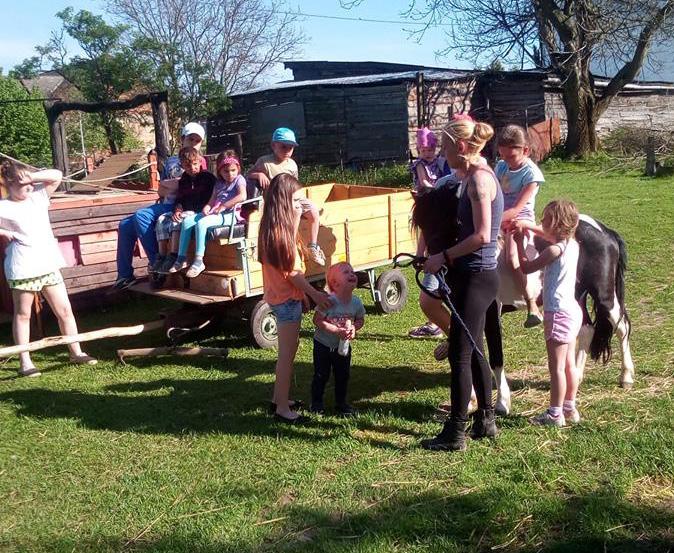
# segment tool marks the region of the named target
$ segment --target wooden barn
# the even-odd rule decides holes
[[[558,78],[547,72],[530,70],[494,72],[473,71],[372,62],[297,61],[284,64],[293,72],[294,79],[232,95],[232,109],[214,116],[208,120],[208,153],[216,153],[226,148],[234,148],[242,152],[244,161],[251,164],[257,156],[268,152],[271,133],[277,126],[288,126],[296,131],[300,145],[294,157],[301,163],[341,164],[382,161],[405,161],[415,150],[415,131],[422,124],[439,131],[454,113],[469,112],[479,119],[493,124],[497,129],[510,122],[528,127],[537,159],[543,156],[566,134],[566,115],[562,104]],[[637,83],[627,86],[599,122],[600,133],[622,125],[649,125],[651,120],[668,121],[674,118],[674,86],[670,83]],[[597,78],[597,86],[604,86],[607,82]]]

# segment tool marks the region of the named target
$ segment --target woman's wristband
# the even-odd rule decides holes
[[[447,250],[443,250],[443,256],[448,267],[453,265],[453,261],[449,256],[447,252]]]

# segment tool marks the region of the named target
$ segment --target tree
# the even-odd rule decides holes
[[[76,56],[65,62],[65,50],[63,46],[63,37],[53,36],[47,51],[54,66],[70,81],[77,86],[86,101],[101,102],[116,100],[126,93],[137,90],[141,81],[140,76],[146,72],[143,63],[124,40],[126,27],[122,25],[109,25],[101,17],[84,10],[75,13],[71,7],[56,14],[63,24],[63,30],[78,43],[85,56]],[[117,153],[123,140],[123,129],[114,112],[101,112],[101,118],[111,153]]]
[[[655,41],[668,41],[674,28],[672,17],[674,0],[411,0],[408,17],[426,24],[419,33],[423,33],[440,22],[449,25],[447,54],[452,49],[472,61],[498,59],[519,62],[521,66],[529,62],[541,68],[544,58],[559,77],[568,123],[566,149],[567,155],[584,155],[598,149],[596,123],[618,93],[639,74]],[[601,88],[595,86],[592,68],[604,68],[613,74],[606,86]],[[365,0],[345,1],[343,7],[352,7]]]
[[[0,151],[15,158],[33,165],[44,166],[50,164],[51,154],[49,139],[49,132],[46,115],[40,101],[26,101],[39,99],[42,95],[37,91],[28,93],[18,80],[0,75],[0,133]]]
[[[108,0],[108,11],[129,27],[132,36],[134,51],[151,65],[155,85],[168,90],[171,126],[174,131],[186,120],[203,118],[228,106],[227,94],[256,86],[274,68],[275,64],[295,54],[306,39],[294,24],[295,16],[286,12],[284,1],[269,0]]]

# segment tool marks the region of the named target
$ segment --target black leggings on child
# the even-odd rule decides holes
[[[451,399],[451,415],[462,420],[467,419],[467,411],[471,394],[471,384],[475,389],[479,409],[488,409],[492,408],[492,382],[490,366],[486,359],[475,352],[465,330],[459,323],[454,313],[452,316],[449,337],[449,361],[451,369],[450,395]],[[498,290],[499,278],[496,270],[476,272],[455,271],[448,276],[451,289],[451,298],[458,314],[466,325],[478,348],[484,355],[483,338],[487,310],[494,300]]]
[[[318,406],[323,404],[323,396],[326,385],[329,380],[331,371],[334,371],[335,381],[335,402],[338,407],[346,405],[347,387],[350,374],[351,352],[350,346],[348,356],[342,356],[338,354],[336,350],[332,350],[316,340],[314,340],[313,354],[314,368],[314,374],[312,382],[312,405]]]

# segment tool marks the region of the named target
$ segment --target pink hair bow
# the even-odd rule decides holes
[[[462,120],[474,122],[473,118],[467,113],[457,113],[452,116],[452,120],[455,121],[460,121]]]

